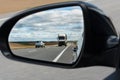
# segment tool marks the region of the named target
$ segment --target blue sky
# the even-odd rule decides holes
[[[67,7],[54,9],[41,12],[35,13],[26,17],[25,17],[17,22],[13,29],[12,30],[9,37],[9,41],[42,41],[40,40],[45,41],[57,41],[57,38],[58,34],[64,33],[67,34],[68,38],[68,40],[78,40],[79,38],[82,34],[84,30],[84,25],[83,14],[81,8],[78,6],[74,6],[70,7]]]

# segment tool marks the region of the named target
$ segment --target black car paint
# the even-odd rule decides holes
[[[66,67],[68,68],[69,66],[70,68],[77,67],[95,65],[103,65],[112,66],[116,66],[115,59],[117,52],[116,54],[117,46],[119,45],[116,45],[112,48],[108,48],[106,43],[109,36],[114,35],[118,37],[118,35],[111,21],[103,12],[103,11],[96,7],[88,3],[83,2],[79,1],[72,1],[70,2],[66,2],[54,4],[47,5],[26,10],[20,13],[7,21],[1,26],[0,31],[0,44],[1,44],[0,48],[3,54],[4,55],[8,58],[14,60],[31,63],[36,64],[40,64],[49,66]],[[76,6],[74,5],[80,6],[82,7],[84,15],[85,28],[84,37],[84,44],[82,50],[82,55],[80,55],[78,60],[74,63],[72,64],[68,64],[54,63],[43,61],[33,60],[17,56],[12,53],[9,47],[8,41],[8,37],[10,32],[12,28],[18,20],[26,16],[34,13],[40,11],[56,8],[70,6]]]
[[[117,54],[118,48],[118,44],[113,47],[109,48],[107,42],[108,38],[113,35],[117,37],[119,37],[110,19],[107,15],[105,15],[103,11],[94,6],[90,4],[86,3],[88,10],[89,15],[90,27],[86,27],[89,29],[86,29],[86,39],[87,37],[86,42],[85,40],[87,46],[85,46],[85,53],[82,55],[85,56],[81,58],[83,58],[83,63],[81,59],[81,63],[82,63],[87,66],[90,65],[99,65],[110,66],[114,66],[115,68],[116,64],[116,56],[118,53]],[[89,62],[88,60],[89,58]],[[84,64],[85,63],[87,64]]]

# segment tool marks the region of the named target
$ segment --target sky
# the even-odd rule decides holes
[[[10,42],[23,41],[57,41],[58,34],[67,34],[67,37],[69,41],[72,41],[77,40],[82,36],[84,29],[84,22],[82,10],[79,6],[69,6],[71,7],[66,7],[54,9],[38,12],[31,15],[25,17],[19,20],[15,25],[12,30],[10,34],[9,39]]]

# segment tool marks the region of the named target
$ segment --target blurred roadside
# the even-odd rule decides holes
[[[69,1],[71,0],[0,0],[0,15],[12,12],[14,12],[22,10],[29,8],[31,8],[37,6],[48,4],[58,2]]]

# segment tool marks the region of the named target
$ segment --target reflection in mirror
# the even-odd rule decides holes
[[[9,36],[9,45],[13,54],[19,56],[23,57],[37,60],[41,60],[53,62],[63,63],[70,64],[76,61],[77,59],[80,54],[83,42],[84,28],[84,23],[82,9],[78,6],[68,6],[70,7],[65,7],[48,10],[35,13],[25,17],[19,20],[15,25],[11,31],[11,32]]]

